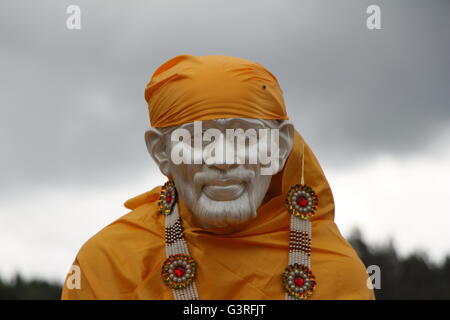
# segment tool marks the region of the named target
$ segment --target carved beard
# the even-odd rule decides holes
[[[271,181],[272,176],[259,174],[259,167],[251,167],[240,166],[235,168],[227,170],[225,174],[220,175],[217,170],[206,167],[204,169],[193,174],[193,178],[189,179],[179,171],[174,171],[173,179],[177,187],[178,193],[194,216],[196,221],[205,229],[212,228],[233,226],[239,224],[256,217],[257,208],[261,205]],[[242,181],[244,186],[244,190],[238,198],[230,200],[222,201],[215,199],[211,199],[205,192],[204,188],[205,184],[220,177],[225,177],[234,177]]]

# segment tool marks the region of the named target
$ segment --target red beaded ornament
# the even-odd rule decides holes
[[[170,215],[175,204],[177,199],[177,194],[175,186],[173,180],[168,180],[163,186],[161,190],[159,201],[159,203],[160,213],[166,215]]]
[[[188,255],[182,254],[176,254],[174,255],[170,255],[164,262],[162,267],[162,271],[161,275],[164,283],[173,289],[178,289],[183,288],[189,285],[194,280],[196,272],[197,265],[193,258]]]
[[[283,280],[284,286],[287,292],[292,296],[298,299],[304,300],[311,296],[316,287],[316,281],[315,277],[306,265],[295,264],[288,266],[285,270],[283,274]]]
[[[309,219],[314,215],[317,210],[318,202],[318,198],[314,190],[306,185],[298,184],[291,187],[288,192],[285,201],[288,209],[291,214],[298,216],[303,219]]]

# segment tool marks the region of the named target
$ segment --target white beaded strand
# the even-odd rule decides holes
[[[290,234],[292,235],[293,232],[303,232],[307,233],[308,243],[311,239],[311,222],[305,219],[303,219],[298,216],[291,214],[290,225]],[[296,263],[307,266],[310,270],[311,265],[310,258],[307,252],[302,250],[292,249],[291,243],[293,241],[291,238],[290,242],[289,261],[289,265],[292,265]],[[297,298],[290,295],[286,292],[285,297],[286,300],[297,300]]]
[[[184,288],[172,289],[173,296],[175,300],[198,300],[199,298],[196,286],[194,281]],[[181,254],[190,255],[187,245],[183,237],[180,238],[182,239],[178,239],[169,245],[166,241],[166,255],[167,259],[170,255]],[[177,222],[177,221],[181,222],[178,209],[178,204],[175,204],[172,213],[165,216],[165,223],[166,229],[174,226]]]

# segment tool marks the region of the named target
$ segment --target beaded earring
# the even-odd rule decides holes
[[[311,296],[317,285],[316,279],[311,270],[311,248],[312,226],[309,220],[316,212],[318,208],[318,198],[313,189],[304,183],[304,156],[305,150],[303,141],[302,166],[300,184],[293,185],[286,194],[285,203],[288,210],[291,214],[290,229],[289,256],[289,262],[282,275],[282,281],[285,292],[286,299],[291,300],[299,299],[304,300]]]
[[[161,190],[159,201],[160,214],[165,215],[165,235],[166,259],[163,263],[161,273],[162,279],[164,283],[173,290],[174,298],[178,300],[194,300],[199,299],[196,286],[194,281],[197,269],[197,264],[194,259],[190,256],[188,248],[183,235],[183,228],[181,219],[179,215],[177,203],[177,192],[173,180],[169,179],[164,185]]]

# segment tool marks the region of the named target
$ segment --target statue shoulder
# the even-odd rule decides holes
[[[334,222],[330,220],[322,220],[313,222],[312,257],[312,267],[313,271],[316,275],[318,286],[316,298],[321,299],[355,300],[365,299],[374,299],[374,294],[372,289],[368,285],[368,274],[365,266],[355,251],[342,235]]]
[[[141,204],[131,211],[105,227],[83,244],[75,260],[80,269],[82,278],[91,286],[95,296],[100,299],[121,299],[132,298],[124,295],[132,295],[135,289],[150,271],[161,266],[155,263],[161,261],[165,256],[164,237],[164,218],[159,212],[157,201],[148,201]],[[119,293],[123,296],[113,296]],[[108,290],[101,289],[112,287]]]
[[[164,240],[164,216],[159,213],[159,209],[157,201],[148,201],[137,206],[132,210],[105,227],[87,241],[80,250],[81,259],[94,253],[94,254],[116,252],[130,253],[144,245],[148,246],[148,242]]]

